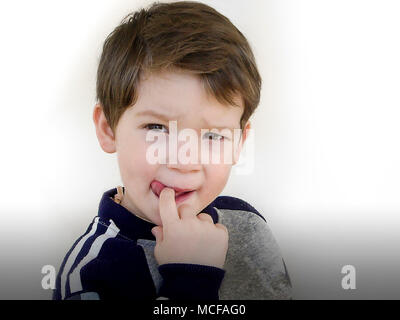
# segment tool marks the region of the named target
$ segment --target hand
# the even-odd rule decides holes
[[[229,238],[227,228],[223,225],[218,223],[214,224],[211,216],[205,213],[201,213],[196,216],[190,213],[186,213],[179,217],[175,201],[175,191],[169,188],[165,188],[160,192],[159,203],[159,208],[162,226],[157,226],[152,229],[152,233],[156,238],[156,245],[154,251],[155,257],[159,265],[170,263],[184,263],[214,266],[222,269],[225,262]]]

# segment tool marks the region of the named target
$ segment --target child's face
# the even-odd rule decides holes
[[[184,200],[177,201],[177,208],[180,213],[184,210],[195,215],[215,199],[221,193],[225,186],[229,176],[232,164],[222,162],[216,164],[212,163],[202,164],[199,157],[199,163],[182,164],[178,158],[178,164],[151,164],[146,156],[149,146],[154,142],[146,141],[146,134],[151,130],[155,130],[160,133],[166,132],[166,140],[168,140],[169,121],[176,121],[178,134],[182,129],[189,128],[196,130],[199,138],[198,143],[206,137],[200,135],[200,129],[229,128],[233,134],[233,129],[240,129],[240,119],[243,112],[243,106],[240,102],[241,107],[221,105],[214,98],[208,97],[201,81],[198,77],[185,73],[165,72],[163,73],[151,74],[141,79],[138,92],[138,99],[134,106],[127,109],[121,117],[115,131],[115,137],[110,134],[110,130],[103,130],[101,122],[105,120],[103,115],[94,116],[98,138],[103,149],[107,152],[116,152],[122,181],[125,188],[125,194],[121,204],[132,212],[149,220],[156,224],[161,226],[161,220],[159,214],[159,199],[155,190],[157,185],[154,181],[160,182],[164,185],[177,188],[194,190]],[[166,119],[153,115],[141,113],[151,110],[155,113],[164,115]],[[245,132],[239,143],[238,153],[246,137]],[[177,152],[186,142],[180,140],[177,144]],[[156,126],[147,126],[151,124],[158,124]]]

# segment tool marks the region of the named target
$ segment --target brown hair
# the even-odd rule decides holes
[[[137,90],[141,74],[146,71],[155,72],[165,70],[180,69],[200,76],[207,93],[215,97],[220,104],[238,106],[235,102],[235,97],[238,93],[244,105],[244,110],[240,123],[242,129],[258,105],[260,100],[261,80],[252,51],[248,42],[242,33],[224,16],[206,4],[193,1],[181,1],[166,3],[155,2],[147,9],[141,9],[126,16],[105,41],[97,72],[97,100],[102,105],[105,116],[113,132],[123,112],[137,101]]]

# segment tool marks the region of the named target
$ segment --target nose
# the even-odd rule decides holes
[[[171,169],[175,169],[184,172],[198,171],[201,170],[200,153],[199,147],[192,143],[190,144],[184,141],[179,141],[176,150],[171,150],[167,156],[167,168]],[[173,149],[173,148],[170,144],[170,148]]]

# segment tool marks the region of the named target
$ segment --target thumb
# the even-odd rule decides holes
[[[161,226],[156,226],[151,229],[152,234],[155,236],[156,240],[157,243],[162,241],[163,239],[163,230]]]

